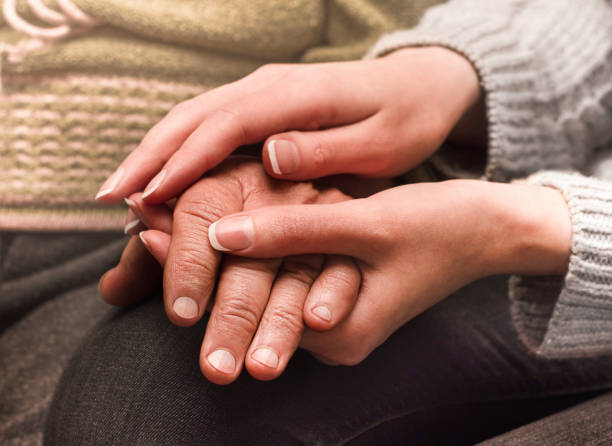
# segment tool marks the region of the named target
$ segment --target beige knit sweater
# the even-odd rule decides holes
[[[478,173],[484,178],[495,181],[507,181],[528,176],[530,182],[557,188],[564,194],[570,208],[574,232],[569,270],[565,277],[513,277],[509,285],[514,322],[521,338],[532,351],[551,357],[569,357],[612,354],[612,181],[612,163],[612,4],[604,0],[511,0],[488,2],[480,0],[451,0],[445,4],[430,9],[416,28],[386,35],[370,50],[369,57],[380,56],[400,47],[435,44],[451,48],[465,55],[478,71],[486,97],[489,144],[485,171]],[[447,152],[432,160],[449,171],[466,172],[472,167],[461,163],[461,154]]]

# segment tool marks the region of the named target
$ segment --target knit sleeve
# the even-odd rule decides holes
[[[570,262],[565,277],[537,277],[515,276],[510,279],[510,297],[512,318],[521,339],[533,352],[553,358],[576,357],[612,353],[612,182],[587,177],[577,174],[546,171],[528,177],[528,183],[557,188],[567,201],[571,216],[573,233]]]
[[[612,139],[612,8],[609,0],[508,0],[487,2],[479,0],[451,0],[443,4],[429,9],[417,27],[392,33],[381,38],[365,57],[377,57],[403,47],[437,45],[452,49],[466,56],[477,70],[486,99],[488,132],[487,158],[484,172],[478,172],[489,180],[505,181],[544,169],[580,169],[596,147]]]

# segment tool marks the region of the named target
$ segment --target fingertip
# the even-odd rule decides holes
[[[282,173],[280,170],[278,163],[278,159],[276,153],[276,140],[270,140],[267,145],[267,158],[269,162],[269,165],[273,173],[277,175],[281,175]]]
[[[301,158],[298,147],[294,141],[281,137],[276,136],[270,138],[264,146],[263,158],[266,171],[274,176],[283,177],[287,175],[295,174],[299,170]]]
[[[137,218],[133,218],[135,219],[128,221],[124,227],[124,234],[132,236],[137,235],[138,233],[147,229],[145,225]]]
[[[147,239],[146,232],[148,231],[144,230],[146,231],[140,231],[138,235],[142,243],[146,249],[150,252],[152,251],[152,249],[150,243]]]
[[[167,175],[167,169],[162,169],[148,184],[145,189],[141,197],[144,202],[152,204],[157,204],[162,202],[168,197],[163,197],[161,193],[160,187],[165,183]]]
[[[273,350],[266,348],[258,348],[256,350],[250,351],[245,359],[245,367],[250,375],[254,378],[261,381],[269,381],[275,379],[281,375],[284,370],[285,366],[277,356],[276,361],[276,366],[266,363],[265,357],[271,358],[269,357],[279,354],[273,351],[274,355],[269,354],[269,352],[264,352],[259,358],[258,355],[262,350]]]
[[[313,330],[318,331],[326,331],[337,325],[337,321],[335,321],[331,311],[327,305],[315,304],[317,305],[305,308],[304,313],[304,320],[307,326]]]
[[[164,232],[156,230],[144,230],[138,234],[140,241],[147,250],[157,261],[161,266],[165,265],[171,240],[171,236]]]
[[[106,301],[104,292],[105,290],[104,284],[104,280],[107,275],[110,271],[111,270],[109,270],[101,276],[98,282],[98,292],[102,300]]]
[[[235,358],[235,355],[225,349],[217,349],[208,353],[202,348],[199,359],[199,364],[202,374],[210,381],[218,385],[226,385],[230,384],[236,380],[240,373],[242,366]]]
[[[114,173],[110,175],[101,187],[95,197],[95,200],[105,204],[112,204],[117,202],[123,197],[118,197],[117,190],[125,175],[125,170],[123,167],[119,167]]]
[[[130,305],[134,302],[129,299],[126,299],[124,294],[122,292],[122,283],[121,274],[116,266],[105,273],[100,279],[98,286],[99,294],[103,301],[110,305],[120,307],[125,307]]]

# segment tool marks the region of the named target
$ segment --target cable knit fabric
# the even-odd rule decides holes
[[[485,2],[477,0],[452,0],[428,10],[419,25],[411,30],[398,31],[381,38],[368,53],[368,57],[381,56],[401,47],[435,45],[445,46],[463,54],[471,61],[478,72],[486,96],[489,131],[488,159],[484,175],[487,179],[503,181],[523,176],[542,169],[582,168],[587,164],[594,149],[610,139],[612,115],[612,10],[605,0],[511,0],[500,2]]]
[[[488,3],[476,0],[452,0],[447,3],[430,9],[416,28],[392,33],[380,39],[367,56],[376,57],[406,46],[440,45],[458,51],[467,57],[478,71],[486,97],[489,138],[486,168],[481,174],[484,179],[503,181],[511,180],[539,171],[528,179],[529,183],[558,188],[566,198],[571,214],[573,229],[572,253],[567,275],[563,277],[512,277],[510,283],[510,296],[514,322],[521,339],[535,353],[557,358],[612,354],[612,183],[580,175],[580,171],[612,179],[612,25],[612,3],[602,0],[516,0]],[[446,166],[442,170],[461,176],[471,168],[461,164],[461,156],[454,156],[449,162],[442,153],[430,161]],[[570,170],[573,174],[546,169]]]
[[[212,88],[241,78],[265,63],[312,62],[359,59],[380,35],[393,29],[414,27],[427,8],[443,0],[333,0],[234,0],[192,0],[177,2],[173,0],[43,0],[1,0],[0,27],[0,220],[0,230],[115,230],[124,227],[125,206],[107,207],[95,202],[93,197],[104,180],[138,144],[147,131],[176,104]]]
[[[564,278],[516,277],[511,279],[510,294],[513,318],[524,342],[538,353],[552,357],[583,356],[612,352],[612,184],[577,174],[547,171],[535,174],[528,178],[529,183],[556,188],[563,194],[569,206],[573,229],[571,256],[568,271]]]

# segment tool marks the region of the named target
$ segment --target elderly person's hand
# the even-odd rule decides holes
[[[177,202],[173,213],[166,205],[148,205],[141,200],[140,194],[133,195],[129,201],[131,210],[146,226],[157,230],[144,232],[142,239],[153,254],[165,267],[164,298],[167,312],[171,320],[178,325],[191,325],[200,319],[211,299],[218,275],[219,279],[210,319],[202,347],[200,362],[203,373],[213,382],[225,384],[235,380],[244,364],[253,376],[259,379],[272,379],[282,372],[301,339],[304,323],[317,330],[330,329],[344,319],[354,304],[360,285],[360,273],[349,257],[312,255],[264,260],[225,258],[219,274],[218,267],[222,257],[208,244],[208,227],[212,222],[229,213],[277,204],[300,203],[329,203],[350,199],[347,195],[332,187],[315,188],[312,184],[284,182],[267,177],[259,162],[242,159],[229,161],[186,191]],[[118,305],[127,305],[148,296],[159,283],[160,269],[148,254],[138,238],[133,236],[118,266],[106,274],[101,281],[100,290],[105,301]],[[352,193],[369,194],[362,184],[355,184],[346,179],[343,183]],[[386,180],[383,184],[368,183],[377,190],[390,185]]]
[[[441,47],[401,49],[386,57],[374,60],[306,65],[267,65],[241,80],[221,87],[179,104],[147,134],[139,146],[104,184],[96,198],[109,204],[144,188],[146,203],[161,203],[176,196],[240,146],[264,141],[263,160],[267,172],[273,177],[287,179],[311,179],[341,173],[352,173],[375,177],[391,177],[415,167],[433,153],[450,134],[461,139],[475,127],[466,124],[481,95],[476,71],[466,59],[457,53]],[[484,129],[484,111],[481,119],[474,120]]]
[[[328,204],[277,206],[246,211],[222,218],[209,230],[209,236],[224,250],[240,256],[262,258],[311,253],[323,253],[351,256],[357,261],[362,275],[362,284],[356,304],[345,320],[332,330],[322,333],[306,332],[301,345],[327,361],[351,364],[361,361],[401,325],[464,285],[487,275],[511,273],[544,275],[565,273],[569,259],[571,239],[571,227],[568,208],[560,192],[550,188],[513,184],[498,184],[479,181],[456,180],[446,182],[409,185],[389,189],[367,198]]]

